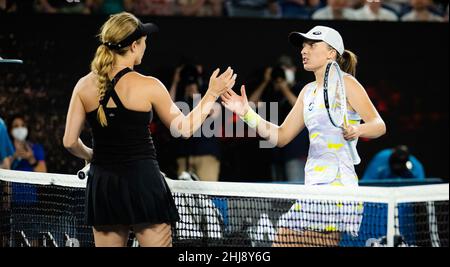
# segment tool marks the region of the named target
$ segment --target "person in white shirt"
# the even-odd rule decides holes
[[[349,4],[348,0],[327,0],[327,6],[320,9],[313,13],[312,19],[317,20],[352,20],[356,19],[355,12],[353,9],[349,8]]]
[[[382,1],[384,0],[366,0],[366,2],[364,6],[356,11],[356,19],[359,20],[382,21],[397,21],[398,19],[397,15],[392,11],[382,7]]]
[[[430,12],[428,8],[430,7],[432,3],[431,0],[410,0],[410,5],[412,6],[412,10],[408,13],[401,17],[401,21],[412,21],[433,22],[440,22],[444,21],[442,17],[437,15]]]

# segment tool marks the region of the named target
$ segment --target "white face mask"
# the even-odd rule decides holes
[[[17,127],[13,129],[12,130],[12,136],[16,139],[20,141],[25,141],[26,138],[28,134],[28,129],[25,127]]]
[[[285,75],[287,83],[291,85],[293,85],[295,82],[295,71],[288,69],[285,70]]]

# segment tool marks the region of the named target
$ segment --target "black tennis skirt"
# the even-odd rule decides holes
[[[99,226],[108,225],[162,224],[167,223],[172,225],[179,220],[179,215],[173,198],[169,188],[159,169],[157,161],[152,159],[145,159],[127,163],[117,164],[91,164],[88,177],[85,204],[85,221],[87,225]]]

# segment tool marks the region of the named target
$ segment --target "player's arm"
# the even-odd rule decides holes
[[[273,144],[279,147],[282,147],[289,143],[294,138],[304,129],[305,125],[303,115],[303,100],[304,90],[302,90],[293,107],[286,118],[283,123],[279,126],[263,119],[253,111],[249,105],[245,91],[245,87],[241,86],[241,95],[237,95],[234,91],[228,90],[222,97],[222,104],[228,109],[234,112],[248,121],[254,121],[249,123],[250,127],[256,127],[258,134]],[[250,116],[252,118],[246,118],[246,116]]]
[[[344,79],[346,90],[347,99],[350,105],[361,117],[364,122],[357,126],[353,125],[349,125],[347,129],[344,134],[344,138],[347,140],[354,139],[358,137],[363,137],[372,139],[377,138],[386,133],[386,126],[383,120],[374,106],[362,85],[353,77],[349,75],[345,75]]]
[[[278,136],[278,140],[275,144],[279,147],[283,147],[289,143],[303,130],[305,126],[303,114],[303,98],[304,90],[302,90],[293,107],[281,125],[282,126],[278,126],[264,120],[258,127],[258,132],[262,137],[267,136],[268,132],[267,129],[272,129],[269,135],[273,135],[274,133],[273,129],[276,129],[276,133]]]
[[[71,99],[67,115],[65,131],[63,139],[63,144],[66,149],[71,153],[76,156],[87,161],[91,160],[93,154],[92,149],[85,146],[79,137],[85,122],[86,112],[84,106],[80,97],[79,92],[83,86],[84,82],[84,78],[82,78],[77,84],[74,89]]]
[[[233,70],[230,68],[219,76],[218,68],[211,76],[208,90],[205,95],[194,109],[186,115],[184,115],[172,100],[169,93],[163,84],[155,78],[148,77],[146,82],[149,85],[145,88],[151,88],[150,92],[150,101],[152,106],[162,121],[170,130],[173,136],[180,136],[184,138],[190,138],[200,127],[213,108],[218,96],[234,86],[236,75],[233,75]]]

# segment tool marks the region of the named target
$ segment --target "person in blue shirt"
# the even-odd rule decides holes
[[[9,128],[15,150],[12,158],[11,169],[16,170],[22,171],[41,172],[47,172],[47,168],[45,160],[45,155],[43,147],[39,144],[35,143],[31,143],[27,138],[29,135],[29,131],[24,118],[22,115],[16,115],[11,118]]]
[[[424,167],[417,158],[410,154],[408,147],[405,145],[400,145],[393,148],[383,150],[377,153],[370,162],[361,180],[375,180],[397,178],[411,178],[424,180],[425,176]]]
[[[6,126],[3,120],[0,117],[0,168],[9,169],[11,161],[10,163],[11,158],[14,153],[14,149],[10,139],[8,133]]]
[[[38,192],[38,188],[35,184],[19,183],[11,183],[11,220],[19,222],[18,225],[12,225],[12,232],[23,230],[32,246],[38,246],[39,233],[49,231],[40,226],[43,222],[42,215],[37,211],[39,206]],[[11,170],[34,172],[47,172],[44,150],[40,144],[29,142],[29,131],[24,116],[20,115],[14,115],[9,121],[8,129],[12,139],[15,152],[12,156],[11,165]],[[13,244],[13,246],[18,246],[18,244]]]
[[[6,126],[1,117],[0,120],[0,169],[10,169],[10,164],[11,158],[14,153],[14,149],[10,139],[8,133]],[[8,215],[8,211],[10,207],[10,203],[8,197],[9,187],[4,183],[0,185],[0,193],[3,197],[2,204],[0,207],[0,218],[6,218]],[[7,225],[0,225],[0,247],[5,247],[8,243],[8,236],[7,234],[9,229]]]

